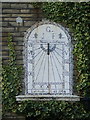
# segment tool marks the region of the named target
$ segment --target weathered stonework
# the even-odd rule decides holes
[[[24,34],[28,28],[29,29],[35,22],[43,20],[42,19],[42,11],[37,8],[34,8],[32,4],[23,2],[20,3],[16,2],[9,2],[11,3],[7,2],[9,3],[2,3],[2,15],[0,15],[0,25],[2,23],[2,62],[5,66],[8,62],[8,53],[9,55],[7,40],[8,37],[8,33],[12,33],[13,39],[13,43],[15,47],[16,57],[17,55],[17,62],[16,60],[17,65],[23,65],[23,46],[24,38]],[[25,120],[25,117],[21,116],[17,116],[9,115],[5,117],[4,116],[3,120]],[[23,21],[22,24],[18,25],[16,22],[16,18],[19,17],[21,17]],[[24,76],[22,73],[22,80],[24,77]],[[23,80],[22,82],[23,85]],[[2,19],[1,18],[2,16]],[[1,21],[2,20],[2,22]]]
[[[13,4],[12,2],[11,7],[12,8],[14,8],[19,9],[17,8],[21,9],[19,8],[25,9],[23,8],[28,8],[28,4],[17,3]],[[22,4],[22,5],[21,6],[21,4]]]
[[[15,46],[15,50],[17,54],[18,57],[19,55],[19,59],[17,56],[17,64],[23,64],[22,55],[23,49],[24,33],[27,29],[31,27],[35,22],[43,20],[42,19],[42,11],[37,8],[34,8],[32,4],[28,3],[23,3],[25,2],[20,3],[16,2],[17,3],[13,2],[9,2],[11,3],[2,3],[2,42],[4,42],[4,43],[2,47],[3,63],[3,64],[7,64],[8,56],[8,52],[7,41],[8,33],[12,33],[13,37],[13,41]],[[16,22],[16,18],[18,17],[21,17],[23,21],[24,22],[20,25],[19,26]]]

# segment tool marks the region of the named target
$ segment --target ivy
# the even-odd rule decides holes
[[[3,78],[2,83],[3,81],[3,89],[2,87],[3,94],[3,98],[2,96],[3,100],[3,113],[6,112],[16,112],[17,108],[17,104],[15,96],[19,94],[20,94],[21,90],[21,79],[22,67],[17,65],[16,62],[16,58],[15,51],[12,39],[12,35],[10,33],[8,36],[8,40],[7,38],[8,42],[9,56],[8,64],[7,65],[3,65],[3,70],[2,74]]]
[[[36,8],[40,8],[43,11],[44,17],[50,20],[64,25],[68,27],[73,34],[74,43],[74,49],[73,53],[75,57],[75,74],[76,80],[75,78],[77,93],[82,97],[90,97],[90,45],[89,26],[89,12],[90,2],[84,3],[86,2],[81,3],[75,2],[65,2],[43,2],[41,3],[33,3]],[[35,119],[36,120],[49,120],[47,119],[54,120],[89,120],[90,118],[90,111],[88,111],[84,108],[82,103],[80,102],[67,102],[61,101],[63,102],[57,101],[40,102],[38,101],[24,101],[20,103],[17,104],[16,99],[15,101],[15,96],[19,94],[21,90],[21,69],[16,64],[16,59],[14,47],[12,43],[12,39],[11,34],[8,39],[9,41],[8,40],[9,46],[8,44],[9,50],[9,58],[10,58],[7,66],[3,66],[3,101],[4,111],[8,112],[10,111],[18,113],[22,113],[23,115],[28,116]]]
[[[81,3],[75,2],[77,3],[69,2],[46,2],[41,4],[40,4],[40,8],[41,8],[44,14],[45,18],[49,19],[49,20],[65,25],[63,26],[68,26],[68,27],[73,34],[73,38],[75,43],[74,48],[73,55],[74,53],[75,59],[75,79],[76,77],[75,83],[78,94],[79,95],[82,97],[89,97],[90,99],[90,43],[89,26],[89,10],[90,2],[84,3],[86,2]],[[87,118],[88,119],[90,118],[90,114],[89,111],[86,113],[81,103],[74,103],[76,104],[68,103],[63,103],[65,104],[65,110],[64,112],[64,107],[62,108],[61,109],[62,103],[60,103],[60,105],[61,106],[57,105],[59,109],[59,115],[61,116],[58,116],[58,112],[56,112],[57,117],[56,118],[54,113],[53,115],[55,116],[52,118],[51,117],[50,113],[51,114],[53,113],[53,110],[51,106],[51,112],[49,112],[50,114],[48,115],[50,115],[48,119],[57,119],[61,118],[59,119],[65,120],[66,117],[66,119],[75,120],[81,119],[83,120]],[[63,112],[61,113],[60,114],[60,109]],[[37,3],[38,4],[39,6],[39,3]],[[88,113],[88,118],[87,116]],[[55,104],[54,102],[53,104]]]
[[[48,19],[68,26],[71,32],[72,31],[74,35],[74,37],[73,35],[75,42],[74,51],[74,55],[75,55],[77,59],[76,60],[75,67],[76,65],[77,73],[76,78],[78,82],[77,83],[77,90],[79,95],[82,96],[86,96],[90,97],[90,93],[88,92],[89,93],[85,92],[88,91],[90,86],[89,82],[90,80],[90,43],[89,26],[89,8],[90,2],[84,3],[73,3],[66,2],[68,3],[60,2],[53,2],[51,3],[43,3],[42,5],[42,9],[44,13],[46,18]]]

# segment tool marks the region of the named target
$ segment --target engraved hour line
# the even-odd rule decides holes
[[[43,60],[45,56],[45,52],[42,60],[41,63],[41,64],[37,73],[37,75],[35,81],[36,81],[40,72],[40,70],[42,66],[44,60]]]
[[[38,56],[42,51],[41,49],[41,51],[37,53],[34,57],[34,58]]]
[[[50,53],[50,57],[52,69],[54,80],[55,83],[55,76],[53,68],[52,57],[51,59],[51,55]],[[56,84],[55,86],[56,90],[57,90]]]
[[[51,90],[50,89],[49,78],[49,71],[50,73],[49,68],[49,52],[47,53],[48,55],[48,92],[50,93]]]
[[[56,40],[58,41],[56,41],[57,45],[64,45],[69,47],[69,44],[61,41]]]
[[[54,51],[62,58],[62,57],[55,49]]]
[[[56,67],[59,77],[61,81],[61,76],[60,77],[59,70],[58,69],[54,58],[53,55],[52,56],[56,68]],[[52,53],[51,53],[52,54]]]
[[[61,62],[59,60],[54,52],[52,52],[56,58],[60,65],[62,66]]]
[[[53,52],[52,52],[56,58],[57,60],[61,65],[62,67],[62,65],[59,60],[55,53]],[[65,68],[63,69],[67,72],[64,73],[68,72]],[[64,61],[63,60],[63,62],[64,62]],[[68,75],[67,74],[67,76],[68,76]]]
[[[62,51],[62,49],[58,48],[57,46],[56,49],[58,49]],[[64,51],[67,56],[68,52]]]
[[[33,73],[32,80],[32,87],[35,88],[35,87],[33,83],[34,83],[34,78],[35,80],[34,76],[35,78],[34,73],[34,58],[33,60],[32,69]],[[35,54],[34,49],[34,44],[32,48],[33,54],[34,52]],[[34,57],[34,53],[32,56],[32,59]]]
[[[36,51],[42,48],[40,47],[33,50]]]
[[[31,82],[26,83],[29,84]],[[34,50],[35,52],[35,49]],[[42,55],[42,54],[41,53],[41,55]],[[34,58],[33,59],[34,61]],[[34,64],[34,63],[33,62],[33,64]],[[35,67],[34,66],[34,68],[35,68]],[[34,81],[34,78],[33,79]]]
[[[54,55],[61,66],[63,67],[58,58],[57,57],[53,51],[52,55],[53,53]],[[64,71],[66,77],[67,75],[68,77],[68,72],[64,67],[64,69],[65,73]]]
[[[46,67],[46,63],[47,57],[46,57],[44,62],[44,66],[42,78],[42,83],[44,79],[43,80],[44,76],[45,69]]]
[[[62,66],[63,64],[62,69],[62,81],[63,79],[62,90],[66,89],[65,88],[65,83],[64,85],[65,81],[64,70],[65,70],[64,63],[64,45],[62,45]]]
[[[45,51],[43,51],[36,63],[34,67],[35,69],[37,65],[38,65],[39,61],[41,58],[44,52]]]
[[[50,54],[51,66],[52,64],[52,69],[54,80],[55,82],[55,76],[53,68],[53,65],[51,56]]]

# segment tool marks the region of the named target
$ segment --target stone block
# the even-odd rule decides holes
[[[2,22],[0,22],[0,27],[2,27]],[[0,31],[1,31],[1,30],[0,29]]]
[[[12,26],[18,26],[18,24],[17,23],[12,21],[13,22],[9,22],[9,25]]]
[[[7,44],[6,40],[4,43],[2,40],[2,45],[5,46],[3,45],[7,45]]]
[[[0,107],[0,120],[2,119],[2,109]]]
[[[7,60],[8,60],[8,56],[4,55],[6,56],[2,55],[2,59]]]
[[[30,10],[28,9],[21,9],[20,12],[23,13],[30,13]]]
[[[23,43],[22,41],[18,41],[18,45],[21,45],[22,47]]]
[[[32,17],[30,18],[31,17],[28,18],[24,17],[23,19],[24,21],[28,21],[32,19]]]
[[[6,18],[4,18],[3,21],[16,21],[16,18],[10,17]]]
[[[15,4],[11,4],[11,8],[21,9],[22,8],[27,8],[27,4],[22,4],[19,3]]]
[[[14,115],[11,114],[9,117],[9,115],[2,118],[2,120],[25,120],[25,117],[21,116],[16,115],[18,116]]]
[[[1,48],[2,42],[0,41],[0,48]],[[1,49],[0,49],[1,50]],[[0,51],[1,52],[1,51]]]
[[[23,43],[24,39],[23,37],[15,37],[14,36],[13,41],[22,41]]]
[[[11,14],[2,14],[2,18],[9,17],[11,17]]]
[[[0,23],[2,21],[2,17],[0,17]]]
[[[34,8],[34,6],[30,4],[28,4],[29,9],[30,8]]]
[[[11,34],[14,36],[12,37],[24,37],[24,34],[23,34],[19,32],[15,32]]]
[[[24,65],[23,60],[17,60],[16,63],[17,61],[17,65],[23,65],[23,63]]]
[[[19,31],[22,32],[26,32],[26,30],[28,30],[30,26],[26,27],[19,27]]]
[[[15,50],[23,50],[23,46],[22,46],[18,45],[20,46],[15,46]]]
[[[2,32],[2,28],[0,26],[0,34]]]
[[[17,60],[23,60],[23,56],[19,56],[21,55],[17,56]],[[17,53],[17,55],[18,55],[18,54]]]
[[[30,27],[36,22],[34,21],[24,21],[24,26],[30,26]]]
[[[2,27],[4,27],[8,26],[8,22],[2,22]]]
[[[2,8],[10,8],[11,5],[7,3],[2,3]]]
[[[8,27],[3,27],[2,30],[4,32],[9,32],[7,33],[14,32],[15,29],[13,27],[9,28],[11,27],[6,28]]]
[[[2,41],[6,42],[7,41],[7,37],[4,37],[5,34],[3,33]]]
[[[19,17],[17,16],[24,17],[32,17],[32,14],[12,14],[12,17]]]
[[[16,10],[12,9],[4,9],[3,8],[2,13],[13,13],[11,14],[15,13],[19,13],[21,11],[19,10],[18,10],[14,9]]]
[[[0,17],[2,17],[2,14],[0,12]]]
[[[8,46],[2,46],[2,50],[8,50]]]
[[[30,9],[30,12],[36,14],[41,14],[42,11],[39,9]]]
[[[7,56],[8,52],[6,51],[2,51],[2,55],[5,56]]]
[[[22,51],[15,51],[16,54],[21,55],[22,53]]]

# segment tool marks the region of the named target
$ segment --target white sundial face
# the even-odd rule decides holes
[[[27,41],[27,62],[26,61],[27,65],[27,93],[34,94],[71,94],[70,68],[70,42],[69,37],[62,27],[56,25],[50,24],[42,24],[32,30],[32,32],[30,32]]]

